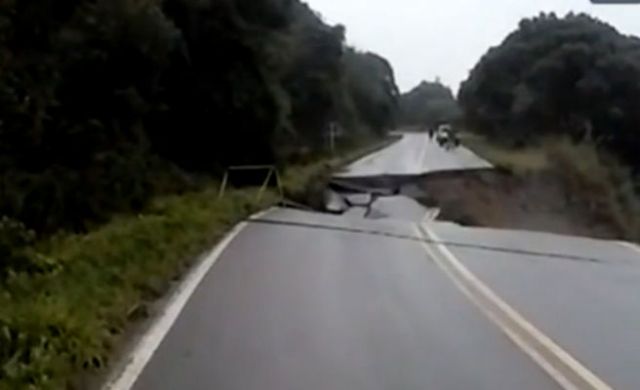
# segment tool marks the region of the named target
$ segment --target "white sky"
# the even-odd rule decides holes
[[[399,87],[404,92],[424,80],[433,80],[437,77],[457,91],[459,83],[467,77],[469,71],[489,47],[499,44],[507,34],[515,29],[520,19],[536,15],[543,11],[564,15],[570,11],[587,13],[609,23],[625,34],[640,35],[640,5],[592,5],[589,0],[386,0],[305,0],[331,24],[341,23],[347,27],[347,41],[358,49],[374,51],[387,58],[393,65]]]

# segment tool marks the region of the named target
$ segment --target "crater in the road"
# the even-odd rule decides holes
[[[438,205],[428,206],[419,199],[428,199],[428,193],[421,183],[430,175],[444,172],[476,170],[486,170],[491,168],[490,164],[480,158],[464,147],[448,148],[441,146],[436,140],[425,133],[405,133],[399,141],[389,147],[358,160],[335,174],[325,194],[326,211],[335,213],[374,219],[388,218],[415,221],[434,219],[439,213]]]
[[[623,234],[614,222],[609,220],[592,205],[581,201],[579,195],[568,189],[564,178],[547,171],[529,174],[524,176],[490,168],[488,163],[464,147],[446,150],[425,134],[408,133],[391,146],[358,160],[333,176],[325,194],[325,211],[348,216],[373,219],[387,218],[414,221],[436,219],[457,223],[461,225],[539,231],[600,238],[620,238]]]

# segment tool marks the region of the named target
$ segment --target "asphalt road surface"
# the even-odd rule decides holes
[[[344,178],[363,177],[420,175],[437,172],[448,171],[491,168],[490,164],[476,155],[465,147],[460,147],[450,150],[446,150],[438,145],[435,139],[430,138],[427,133],[405,133],[399,141],[384,149],[363,158],[346,167],[345,170],[335,174],[335,178]]]
[[[406,238],[415,237],[413,226],[408,223],[354,219],[288,210],[277,210],[264,217],[281,223],[252,223],[231,245],[202,282],[135,385],[135,390],[204,389],[228,390],[339,389],[363,390],[390,389],[488,389],[556,389],[555,383],[480,313],[433,263],[419,243]]]
[[[362,210],[339,216],[277,208],[251,223],[233,240],[213,267],[207,273],[133,385],[134,390],[214,389],[219,390],[433,389],[437,390],[494,389],[640,389],[640,251],[629,244],[539,233],[461,227],[452,223],[430,221],[413,213],[430,212],[397,196],[380,202],[377,219],[363,218]],[[404,156],[413,161],[434,161],[432,157],[416,157],[415,145],[426,142],[423,135],[405,135],[402,141],[355,167],[367,165],[366,161],[395,161],[388,155]],[[391,163],[385,174],[417,167]],[[470,166],[468,157],[460,157],[457,167]]]
[[[615,389],[640,389],[640,251],[630,246],[616,242],[540,233],[472,228],[463,228],[453,224],[437,223],[430,225],[440,238],[451,243],[448,247],[469,269],[545,333]],[[530,253],[503,252],[504,249]],[[477,249],[484,245],[495,249]]]

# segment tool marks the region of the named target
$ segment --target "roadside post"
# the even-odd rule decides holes
[[[267,189],[272,178],[275,177],[276,187],[281,198],[284,198],[284,193],[280,175],[275,165],[244,165],[240,166],[231,166],[225,171],[218,195],[218,199],[222,198],[226,191],[228,185],[229,177],[232,172],[236,172],[265,171],[265,178],[258,192],[256,200],[259,202],[262,198]]]

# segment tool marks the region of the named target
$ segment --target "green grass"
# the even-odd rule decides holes
[[[86,235],[65,235],[38,244],[37,252],[58,264],[53,271],[43,274],[15,274],[9,277],[0,292],[0,389],[66,389],[78,373],[99,370],[105,366],[115,343],[131,321],[144,312],[145,304],[161,295],[169,286],[170,281],[180,276],[199,254],[222,237],[229,228],[253,212],[275,201],[275,195],[269,191],[261,203],[255,202],[256,190],[232,190],[222,199],[218,200],[216,189],[159,199],[143,215],[119,217],[101,228]]]
[[[466,133],[461,136],[462,143],[470,149],[493,164],[497,167],[502,168],[517,174],[527,174],[525,173],[540,171],[547,168],[549,163],[545,149],[537,145],[518,149],[511,148],[494,143],[481,136],[470,133]]]
[[[83,389],[82,378],[104,370],[117,345],[123,338],[132,323],[147,315],[147,305],[167,292],[172,280],[178,279],[193,263],[197,256],[213,245],[234,225],[252,213],[275,203],[279,200],[273,188],[266,192],[261,201],[257,201],[257,189],[229,190],[222,199],[218,199],[218,187],[214,185],[202,191],[156,199],[141,215],[116,216],[112,221],[87,234],[78,235],[62,234],[39,242],[26,250],[35,263],[46,265],[45,272],[13,272],[0,281],[0,389]],[[283,184],[286,194],[306,203],[318,197],[332,170],[392,141],[386,140],[359,148],[345,157],[335,157],[288,169],[283,176]]]

